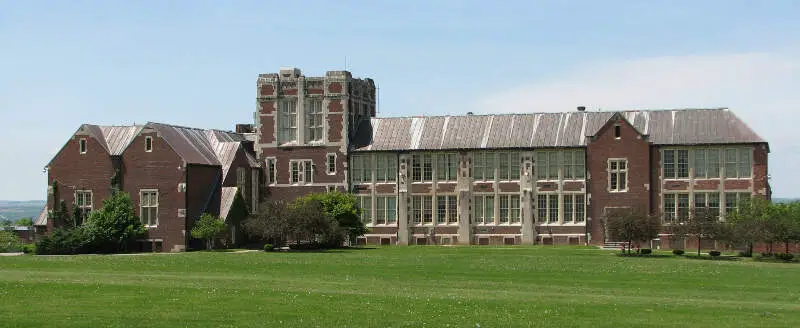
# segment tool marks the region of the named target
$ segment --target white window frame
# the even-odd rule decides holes
[[[153,140],[152,136],[145,136],[144,145],[144,151],[147,152],[152,152],[153,150]]]
[[[564,150],[560,152],[561,160],[562,178],[565,180],[585,180],[586,173],[585,158],[585,151],[582,149],[570,149],[568,150]]]
[[[289,161],[289,168],[290,184],[295,185],[308,185],[314,183],[315,165],[311,159],[293,159]],[[293,172],[295,171],[295,165],[297,165],[297,172]],[[295,180],[295,174],[297,174],[297,178]]]
[[[487,193],[483,194],[475,193],[473,196],[473,213],[476,222],[480,225],[496,225],[495,207],[496,209],[495,203],[496,195],[493,193]],[[491,204],[491,209],[487,212],[487,204]]]
[[[516,181],[520,180],[520,175],[521,165],[520,161],[521,157],[519,152],[515,151],[511,151],[507,152],[497,152],[497,166],[498,170],[497,179],[501,181]],[[503,165],[505,160],[505,165]]]
[[[583,193],[564,193],[562,196],[561,214],[563,224],[583,224],[586,220],[586,195]],[[582,200],[579,205],[578,199]]]
[[[320,143],[324,142],[325,122],[322,98],[306,98],[304,104],[305,108],[306,120],[305,124],[306,126],[306,138],[308,143]]]
[[[753,197],[751,192],[747,191],[727,191],[727,189],[724,193],[725,199],[725,203],[720,206],[724,206],[725,216],[723,216],[727,218],[731,209],[735,211],[741,206],[743,199],[749,199]],[[732,195],[735,199],[733,202],[735,206],[729,207],[728,205]]]
[[[375,221],[374,213],[373,209],[374,207],[372,203],[373,199],[372,195],[357,195],[359,203],[359,208],[362,210],[360,218],[365,225],[374,225]]]
[[[514,193],[510,194],[498,194],[497,197],[499,202],[497,223],[503,225],[519,225],[521,222],[521,199],[519,193]],[[516,199],[516,208],[514,205],[513,199]]]
[[[79,141],[79,153],[82,154],[86,154],[88,150],[88,146],[87,139],[85,138],[80,138]]]
[[[297,113],[298,101],[294,98],[289,99],[283,99],[278,102],[278,144],[284,144],[293,142],[297,142],[298,135],[297,126]]]
[[[749,147],[727,147],[722,150],[722,155],[721,157],[724,174],[725,179],[751,179],[753,175],[752,173],[753,169],[753,150]],[[728,157],[728,151],[734,151],[736,159],[735,161],[730,161]],[[732,164],[735,167],[734,174],[731,174],[728,166]],[[748,167],[747,174],[740,174],[743,167]]]
[[[397,195],[377,195],[376,200],[375,213],[376,211],[375,220],[375,225],[382,226],[397,226]],[[391,200],[393,200],[394,205],[391,207]]]
[[[491,181],[495,180],[496,175],[495,170],[497,166],[495,152],[483,151],[478,152],[473,152],[473,169],[472,175],[475,180],[487,181]]]
[[[355,154],[350,157],[350,171],[351,181],[354,183],[372,183],[372,174],[373,170],[372,159],[372,154]]]
[[[265,167],[266,165],[265,171],[267,171],[267,185],[275,185],[277,182],[278,173],[277,166],[277,162],[276,157],[267,157],[265,160]]]
[[[692,210],[703,209],[703,208],[712,209],[716,208],[716,213],[718,217],[721,217],[721,201],[721,197],[720,192],[716,191],[697,191],[693,193],[691,202]],[[709,206],[712,204],[711,199],[713,198],[712,195],[716,196],[716,207]],[[698,204],[698,199],[701,195],[704,201],[700,202],[701,206],[697,206]]]
[[[684,222],[689,219],[693,205],[693,200],[689,192],[666,192],[662,198],[664,213],[662,220],[663,224],[674,224]],[[681,196],[685,196],[686,202],[685,213],[682,213],[681,200]],[[667,210],[668,203],[672,208],[671,212]],[[672,198],[672,202],[667,202],[667,197]]]
[[[326,156],[326,171],[327,175],[335,175],[337,171],[336,161],[337,159],[337,154],[335,153],[327,153]]]
[[[259,207],[259,197],[260,173],[258,169],[251,169],[251,190],[252,188],[251,197],[251,212],[256,213]]]
[[[376,182],[381,183],[393,183],[397,181],[398,170],[397,167],[397,155],[393,153],[380,153],[375,155],[375,174],[375,178]]]
[[[554,181],[559,179],[559,164],[561,164],[559,160],[559,152],[556,150],[540,150],[542,151],[536,151],[535,159],[536,157],[535,168],[537,180],[542,181]],[[552,175],[552,171],[555,167],[555,176]]]
[[[74,195],[74,206],[76,206],[80,209],[83,216],[83,219],[87,218],[93,209],[93,203],[94,205],[93,196],[93,190],[75,190]],[[86,199],[85,195],[88,195],[88,205],[84,202],[81,201]]]
[[[627,192],[629,189],[629,167],[627,158],[609,158],[607,162],[608,182],[607,186],[608,188],[608,192]],[[612,188],[612,183],[611,175],[616,175],[617,186],[614,188]],[[621,179],[620,180],[620,175],[624,175],[625,188],[619,188]],[[620,163],[625,163],[625,169],[620,169]],[[612,169],[612,163],[616,163],[616,169]]]
[[[246,168],[242,167],[237,167],[236,170],[237,187],[238,187],[243,196],[247,196],[246,190],[247,176]]]
[[[434,175],[435,163],[435,158],[434,153],[420,153],[416,154],[411,154],[411,172],[412,170],[411,179],[412,183],[425,182],[425,183],[433,181],[435,174]]]
[[[436,197],[436,205],[435,203],[436,210],[435,214],[436,218],[436,225],[449,225],[458,223],[458,200],[457,195],[453,194],[437,194]]]
[[[562,211],[558,193],[538,193],[536,200],[536,220],[537,224],[546,225],[555,225],[560,223],[560,217]],[[556,207],[552,206],[554,199]],[[544,205],[543,207],[541,200],[544,199]],[[543,210],[545,215],[541,215]]]
[[[458,169],[460,162],[459,158],[458,153],[449,152],[437,153],[435,159],[436,157],[436,181],[453,181],[457,180],[458,176]]]
[[[157,227],[159,222],[159,198],[160,194],[158,189],[139,189],[139,214],[140,220],[145,219],[143,214],[145,208],[155,208],[155,220],[154,224],[149,224],[153,221],[146,222],[142,221],[144,226],[150,228]],[[155,197],[156,203],[155,205],[151,204],[147,204],[147,206],[143,205],[142,201],[144,197],[145,193],[155,193]]]
[[[661,150],[662,161],[661,170],[665,180],[686,180],[690,179],[691,175],[692,160],[691,156],[692,152],[686,148],[666,148]],[[685,175],[681,175],[681,153],[686,153],[685,171]],[[672,174],[668,176],[667,171],[668,163],[672,168]],[[667,156],[668,151],[672,156]],[[669,158],[670,162],[668,162]]]
[[[433,196],[429,195],[415,195],[411,197],[411,209],[412,225],[418,226],[423,225],[433,225],[435,221],[434,216],[434,201]]]
[[[721,161],[720,162],[721,156],[724,156],[724,148],[697,148],[693,150],[693,157],[694,155],[692,166],[694,179],[720,179]],[[715,160],[711,161],[711,154],[713,153],[717,154]],[[703,161],[698,161],[701,157]],[[702,156],[698,155],[702,153]]]

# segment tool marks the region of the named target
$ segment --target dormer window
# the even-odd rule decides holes
[[[87,152],[87,143],[86,139],[80,139],[79,142],[79,150],[80,154],[86,154]]]
[[[146,137],[145,138],[145,152],[152,152],[152,137],[148,136]]]
[[[616,125],[614,126],[615,138],[617,139],[621,139],[621,129],[620,125]]]

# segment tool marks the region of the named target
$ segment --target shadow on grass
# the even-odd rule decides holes
[[[316,249],[291,249],[275,250],[272,252],[279,253],[348,253],[357,251],[372,250],[377,249],[373,247],[347,247],[345,248],[323,249],[322,248]]]
[[[619,257],[623,257],[642,258],[669,258],[674,257],[673,255],[661,254],[632,254],[616,253],[615,255]]]
[[[742,259],[741,257],[735,256],[717,256],[699,255],[701,256],[695,255],[684,255],[683,257],[687,259],[698,260],[724,261],[741,261]]]

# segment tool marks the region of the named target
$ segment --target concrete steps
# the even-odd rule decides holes
[[[606,250],[619,250],[621,249],[623,245],[627,245],[627,243],[623,242],[615,242],[607,241],[599,248]]]

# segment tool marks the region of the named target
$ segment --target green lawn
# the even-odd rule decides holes
[[[119,256],[0,257],[0,326],[5,327],[467,327],[574,327],[631,327],[636,326],[721,327],[796,327],[800,321],[800,265],[743,261],[709,261],[674,258],[621,258],[611,252],[591,249],[535,247],[398,247],[318,253],[197,253]]]

